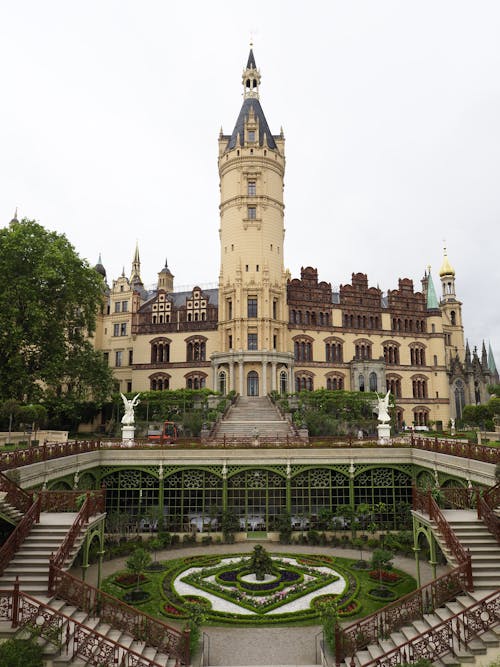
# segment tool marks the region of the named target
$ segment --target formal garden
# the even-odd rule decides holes
[[[411,576],[392,567],[393,552],[383,549],[375,549],[368,559],[353,560],[332,554],[304,554],[269,553],[258,543],[250,553],[210,555],[206,553],[160,561],[139,546],[126,561],[126,569],[114,573],[103,582],[103,590],[152,615],[167,621],[177,620],[186,625],[196,614],[204,624],[223,625],[320,624],[325,605],[333,607],[339,619],[356,619],[370,614],[381,607],[415,589],[417,584]]]

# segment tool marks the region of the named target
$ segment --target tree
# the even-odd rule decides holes
[[[140,592],[140,579],[144,572],[151,562],[151,556],[144,548],[136,548],[130,557],[126,560],[126,566],[129,571],[137,576],[136,585],[136,592]]]
[[[223,535],[224,541],[227,543],[234,543],[234,533],[240,531],[240,525],[238,517],[234,511],[234,510],[228,508],[227,510],[223,511],[221,518],[221,527]]]
[[[3,283],[0,300],[0,399],[14,398],[24,402],[35,402],[44,395],[59,395],[63,390],[81,399],[92,395],[95,400],[103,400],[109,394],[112,384],[111,372],[100,353],[95,352],[89,339],[95,328],[95,318],[103,298],[103,278],[80,258],[64,235],[48,231],[33,220],[14,221],[6,228],[0,230],[0,271]]]
[[[272,560],[265,548],[261,545],[255,545],[249,561],[249,568],[252,573],[254,573],[257,580],[261,581],[265,579],[265,575],[271,573],[273,568]]]

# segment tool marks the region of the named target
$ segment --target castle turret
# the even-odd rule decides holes
[[[242,77],[243,89],[243,103],[231,135],[219,134],[220,226],[221,260],[219,282],[219,316],[220,348],[224,358],[233,351],[239,352],[243,365],[238,366],[239,378],[235,389],[241,393],[260,395],[276,387],[277,359],[268,357],[286,349],[286,275],[283,262],[284,222],[283,184],[285,165],[283,133],[272,135],[260,102],[259,91],[261,77],[251,48]],[[286,372],[288,376],[291,354],[283,352]],[[268,373],[267,362],[274,368]]]

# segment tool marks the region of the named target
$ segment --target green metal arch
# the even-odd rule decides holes
[[[263,470],[274,473],[282,477],[286,480],[287,476],[286,473],[286,469],[279,470],[275,468],[279,467],[278,466],[258,465],[251,465],[247,466],[239,466],[237,470],[232,471],[228,471],[227,478],[228,480],[238,474],[242,472],[247,472],[259,470]],[[281,468],[284,468],[284,466],[279,466]]]
[[[315,470],[326,469],[341,474],[346,477],[347,481],[349,480],[349,475],[348,471],[342,470],[338,468],[340,467],[333,464],[315,465],[310,465],[306,465],[300,466],[300,469],[293,471],[293,465],[292,468],[292,472],[290,478],[292,479],[303,473],[311,470]]]

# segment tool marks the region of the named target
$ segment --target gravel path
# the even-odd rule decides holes
[[[210,641],[210,665],[217,666],[231,667],[256,665],[277,667],[281,665],[314,665],[316,661],[316,636],[320,631],[320,626],[294,627],[242,628],[218,627],[208,626],[203,629]],[[201,554],[227,554],[252,551],[256,542],[244,542],[231,545],[216,545],[169,549],[158,552],[158,561]],[[356,559],[360,556],[358,550],[300,545],[281,545],[277,543],[263,542],[270,552],[297,554],[327,554]],[[414,576],[416,575],[414,559],[398,556],[394,557],[394,566]],[[126,557],[105,562],[102,567],[103,578],[125,567]],[[432,580],[432,572],[428,563],[420,563],[422,585]],[[94,586],[97,582],[97,566],[93,565],[88,568],[86,581]],[[445,566],[437,566],[437,577],[449,569]],[[76,577],[81,575],[80,568],[75,568],[72,572]]]

